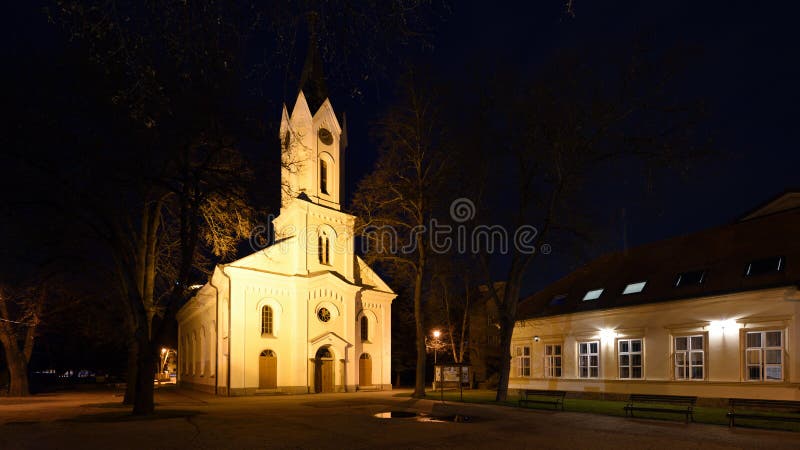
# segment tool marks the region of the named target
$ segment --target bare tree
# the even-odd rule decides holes
[[[423,291],[430,276],[428,226],[441,206],[440,199],[452,163],[447,153],[437,97],[430,84],[425,84],[411,72],[403,79],[399,103],[389,111],[377,125],[381,146],[381,153],[375,169],[360,182],[351,207],[359,219],[357,233],[363,236],[367,245],[366,260],[389,267],[394,281],[408,280],[413,287],[414,316],[416,324],[416,376],[414,397],[425,397],[425,361],[426,357],[423,300]]]
[[[477,121],[484,125],[470,135],[473,145],[465,145],[474,161],[471,174],[479,186],[488,185],[492,190],[474,190],[473,194],[483,215],[474,222],[495,223],[501,221],[512,233],[535,224],[535,231],[509,246],[509,255],[499,257],[483,251],[479,259],[487,286],[496,287],[492,274],[503,273],[504,289],[490,288],[490,294],[498,305],[502,348],[507,353],[501,359],[497,401],[506,400],[511,364],[510,347],[523,281],[542,254],[543,245],[584,239],[593,232],[587,217],[593,212],[588,199],[592,190],[586,187],[604,183],[622,167],[644,174],[657,168],[681,166],[705,153],[704,140],[696,138],[697,126],[703,112],[698,103],[669,95],[667,85],[677,66],[662,63],[666,60],[641,51],[614,73],[602,73],[586,55],[567,55],[532,79],[501,73],[490,83],[497,88],[492,97],[483,98],[495,119],[486,121],[486,110],[478,110]],[[490,148],[492,158],[482,158]]]
[[[28,367],[33,350],[34,341],[39,323],[46,292],[44,288],[27,287],[23,288],[15,288],[5,285],[0,287],[0,342],[5,352],[10,377],[9,396],[29,396]]]

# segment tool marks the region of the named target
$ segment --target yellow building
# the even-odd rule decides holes
[[[602,256],[521,302],[512,340],[512,371],[509,385],[511,389],[556,389],[613,397],[634,393],[686,395],[710,398],[746,397],[750,398],[800,400],[800,354],[798,350],[800,293],[800,193],[786,193],[731,224]]]

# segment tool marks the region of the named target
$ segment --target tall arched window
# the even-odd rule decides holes
[[[273,311],[271,307],[267,306],[263,306],[261,312],[262,323],[261,324],[261,335],[273,335]]]
[[[320,160],[320,189],[323,194],[328,194],[327,177],[328,170],[327,169],[327,162],[323,160]]]
[[[330,264],[329,256],[331,255],[329,250],[330,244],[329,238],[325,232],[321,232],[318,237],[318,248],[319,262],[326,265]]]
[[[368,319],[366,316],[362,316],[360,320],[361,334],[361,340],[364,341],[368,341],[369,334],[368,325]]]

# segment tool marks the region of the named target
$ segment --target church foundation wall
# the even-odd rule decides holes
[[[215,386],[206,384],[193,383],[185,381],[181,381],[179,386],[184,389],[189,389],[208,393],[215,394]]]

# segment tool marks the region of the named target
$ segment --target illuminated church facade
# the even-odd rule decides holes
[[[363,389],[390,389],[391,305],[396,293],[354,252],[354,217],[341,210],[346,136],[319,77],[319,57],[306,60],[300,92],[291,111],[283,107],[280,134],[284,160],[280,215],[272,221],[276,236],[273,245],[231,263],[218,265],[209,280],[177,313],[179,347],[178,382],[182,386],[223,395],[250,395],[266,393],[350,392]]]

